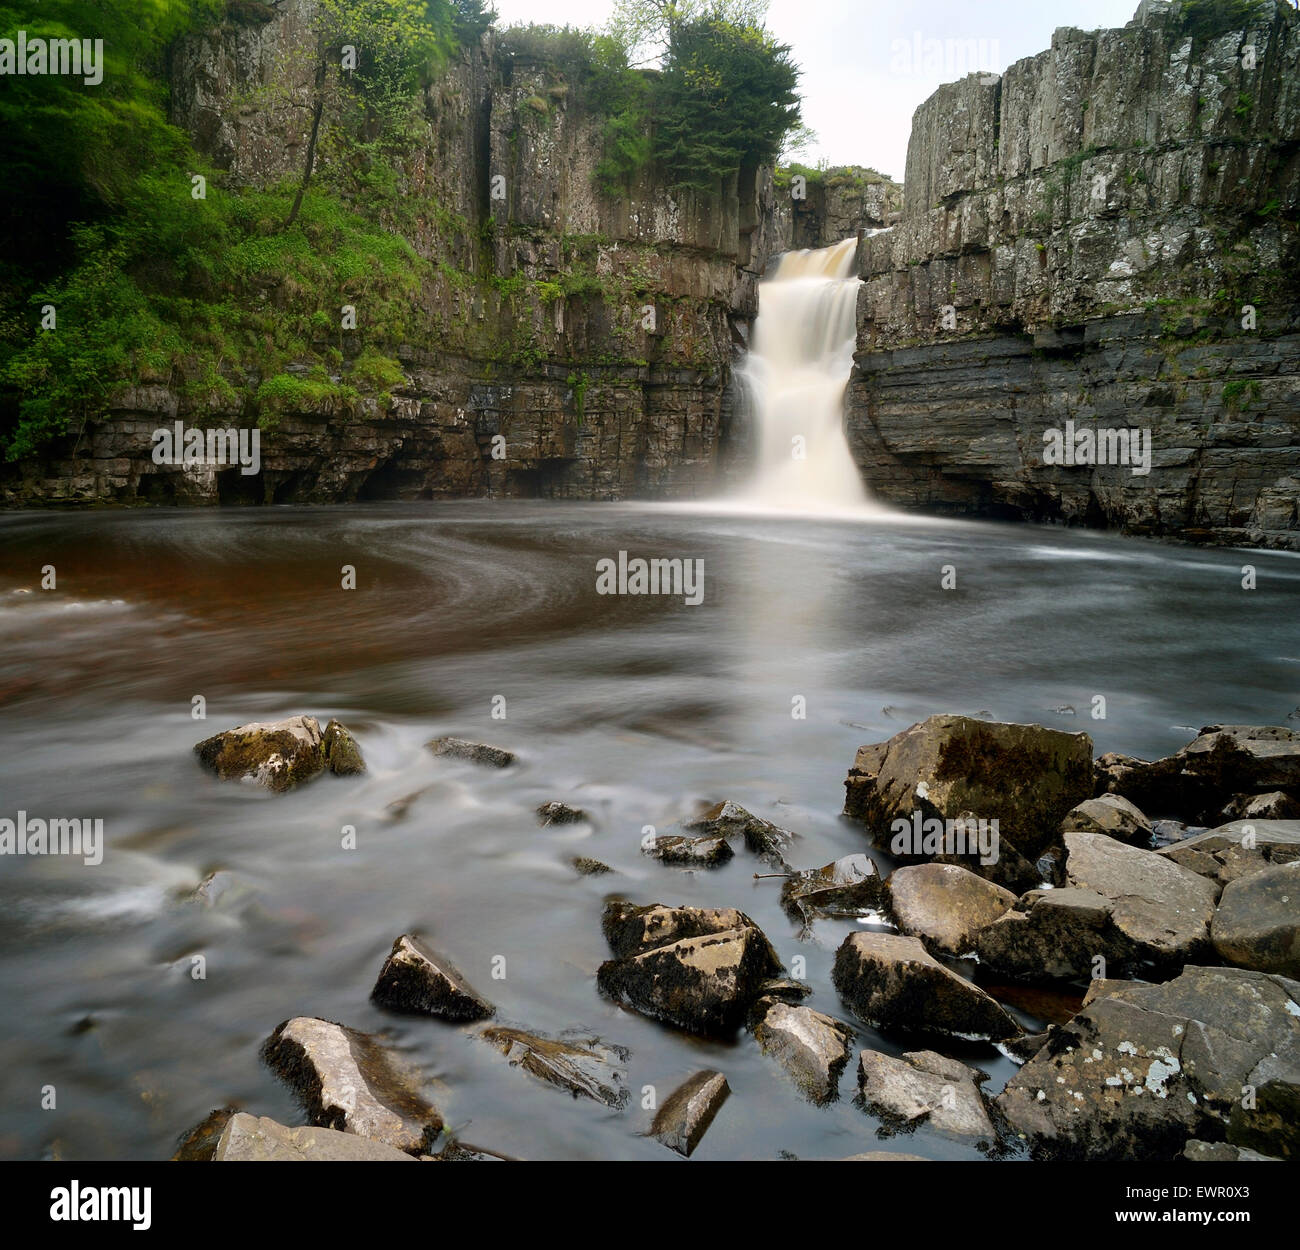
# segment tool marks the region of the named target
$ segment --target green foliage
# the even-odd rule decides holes
[[[367,348],[355,361],[350,372],[351,380],[366,389],[388,391],[405,385],[408,381],[399,362],[378,352],[372,348]]]
[[[1181,0],[1176,16],[1181,32],[1197,39],[1209,39],[1228,32],[1234,32],[1269,24],[1275,9],[1275,0]]]

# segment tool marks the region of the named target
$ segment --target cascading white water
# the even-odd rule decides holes
[[[865,509],[869,498],[849,450],[843,427],[843,403],[856,340],[856,307],[860,281],[853,273],[857,242],[851,238],[829,248],[788,253],[760,286],[760,307],[749,354],[736,371],[741,396],[757,435],[756,472],[742,498],[764,508],[821,512]]]

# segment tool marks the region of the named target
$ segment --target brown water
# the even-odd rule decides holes
[[[1209,720],[1284,723],[1298,698],[1300,562],[1282,555],[1189,549],[1051,529],[888,520],[843,523],[624,505],[472,504],[0,517],[0,812],[103,817],[108,845],[102,862],[0,857],[1,1157],[160,1158],[187,1127],[226,1101],[292,1123],[301,1119],[287,1090],[259,1064],[258,1045],[287,1016],[310,1013],[388,1035],[428,1073],[446,1119],[473,1143],[530,1158],[674,1158],[648,1138],[638,1091],[653,1084],[662,1096],[700,1066],[723,1069],[734,1092],[695,1157],[836,1157],[879,1147],[875,1120],[854,1106],[852,1065],[831,1108],[810,1107],[744,1033],[729,1042],[703,1042],[610,1005],[595,989],[605,898],[743,908],[761,924],[785,959],[805,955],[816,1009],[845,1017],[828,977],[835,948],[855,922],[825,922],[803,943],[743,849],[727,868],[690,875],[640,855],[642,826],[665,828],[704,801],[730,798],[802,835],[793,860],[809,867],[866,847],[862,829],[840,819],[843,778],[857,748],[941,710],[1090,731],[1098,752],[1168,753]],[[581,1025],[630,1048],[631,1105],[622,1113],[567,1097],[515,1071],[464,1027],[388,1016],[367,998],[392,939],[419,929],[497,1003],[501,1021],[551,1033]],[[192,743],[224,727],[299,713],[340,717],[357,732],[370,768],[363,779],[325,778],[279,798],[206,776],[194,762]],[[596,595],[595,561],[619,553],[704,560],[705,602]],[[522,764],[503,773],[431,757],[422,743],[452,733],[516,749]],[[537,828],[532,809],[555,798],[588,808],[597,828]],[[214,868],[228,869],[235,884],[209,909],[186,896]],[[968,1153],[924,1131],[886,1146],[942,1158]],[[966,1051],[1002,1085],[1014,1067],[994,1050]],[[568,863],[578,853],[609,862],[615,874],[581,879]],[[907,1046],[860,1028],[861,1041],[895,1052]],[[942,565],[956,565],[959,589],[940,591]],[[1240,589],[1244,563],[1258,566],[1259,589]],[[341,565],[356,565],[358,589],[340,590]],[[400,821],[386,806],[423,789]],[[57,567],[57,590],[38,589],[44,564]],[[1089,717],[1093,694],[1108,697],[1106,721]],[[358,850],[341,849],[341,826],[356,826]],[[207,980],[191,979],[191,955],[206,956]],[[207,698],[207,721],[190,719],[193,696]],[[57,1109],[40,1109],[42,1086],[56,1086]],[[493,695],[506,697],[507,720],[492,720]],[[807,699],[807,720],[791,719],[794,696]],[[496,955],[506,956],[507,979],[491,980]]]

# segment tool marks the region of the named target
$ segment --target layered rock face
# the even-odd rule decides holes
[[[897,224],[902,217],[903,187],[873,171],[859,167],[841,167],[825,171],[796,184],[793,175],[784,172],[778,181],[773,207],[772,245],[775,252],[833,246],[861,230],[880,229]]]
[[[689,496],[711,490],[718,475],[731,361],[757,311],[757,280],[774,244],[771,170],[745,169],[707,196],[675,192],[647,173],[622,197],[599,193],[593,174],[602,156],[602,116],[585,94],[582,75],[511,50],[490,31],[426,91],[419,141],[403,155],[398,230],[433,267],[410,317],[409,341],[378,346],[402,365],[401,383],[362,389],[358,398],[287,409],[262,434],[259,474],[208,465],[154,465],[151,432],[176,421],[245,427],[257,423],[256,378],[233,378],[237,398],[222,406],[190,400],[179,383],[125,387],[111,400],[108,416],[0,483],[0,502],[258,503],[492,495],[596,498]],[[311,122],[316,61],[312,0],[291,0],[262,19],[230,20],[172,49],[173,118],[235,185],[265,186],[301,176]],[[374,344],[365,329],[340,336],[346,366]],[[317,177],[326,176],[334,153],[320,144]],[[322,133],[337,120],[331,93]]]
[[[862,243],[858,354],[849,392],[848,427],[852,452],[876,494],[890,504],[927,510],[1075,522],[1210,541],[1300,548],[1300,310],[1296,307],[1300,189],[1300,14],[1284,6],[1252,28],[1205,37],[1184,33],[1178,7],[1149,0],[1124,30],[1057,30],[1050,50],[1012,65],[1003,76],[977,75],[942,88],[916,112],[908,157],[903,220]],[[1090,458],[1080,431],[1129,431],[1127,461],[1119,438]],[[1055,437],[1080,452],[1053,464]]]

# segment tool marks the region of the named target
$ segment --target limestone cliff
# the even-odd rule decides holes
[[[896,228],[862,242],[858,354],[849,393],[848,430],[855,457],[879,498],[899,506],[997,516],[1066,520],[1204,540],[1300,547],[1300,312],[1296,275],[1300,251],[1300,14],[1282,5],[1256,28],[1199,36],[1184,29],[1179,6],[1147,0],[1127,28],[1092,32],[1060,28],[1047,51],[1013,65],[1001,77],[975,75],[940,89],[915,115],[908,155],[903,216]],[[1045,431],[1066,429],[1149,430],[1151,472],[1134,474],[1132,465],[1045,464]]]

